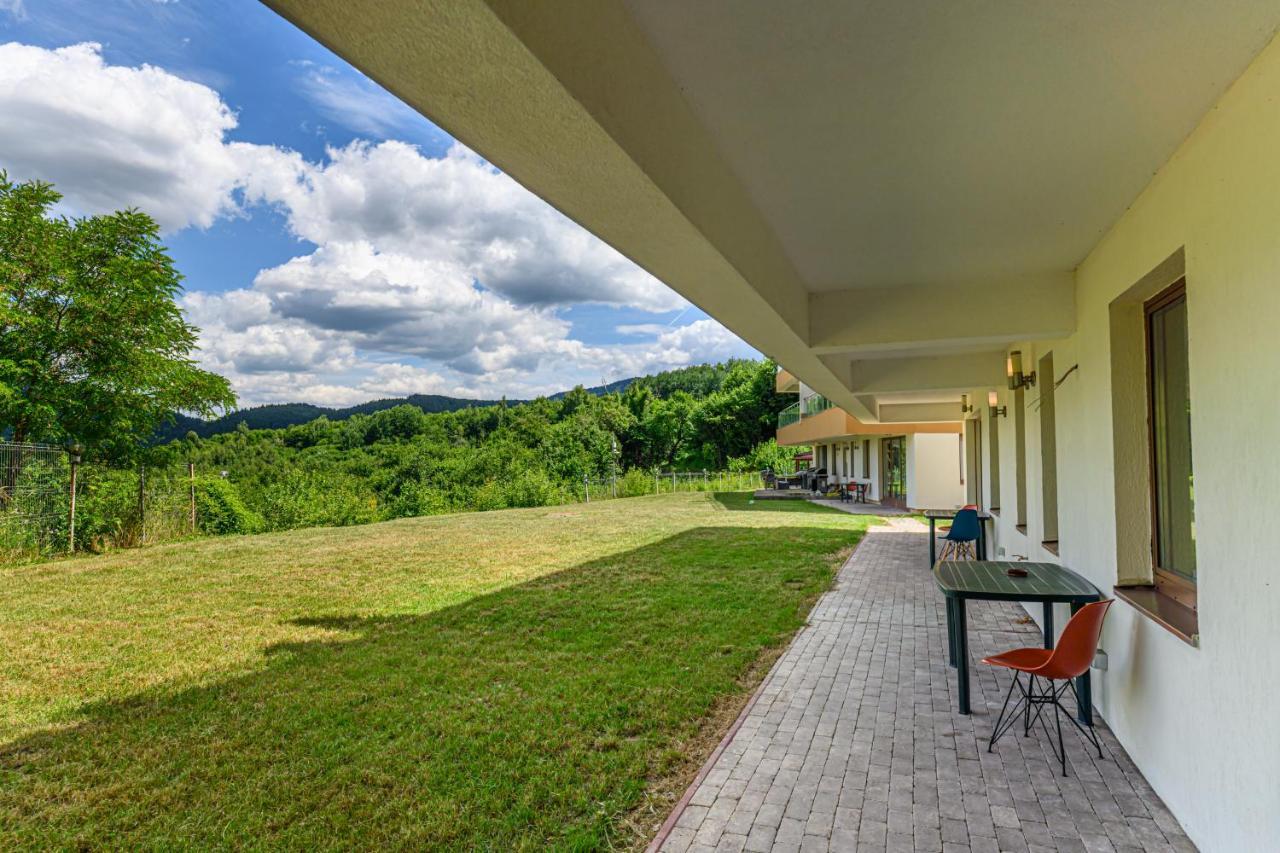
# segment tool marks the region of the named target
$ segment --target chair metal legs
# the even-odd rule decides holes
[[[1065,746],[1062,733],[1061,720],[1064,715],[1097,749],[1099,759],[1104,758],[1101,745],[1092,726],[1084,726],[1062,706],[1061,699],[1069,689],[1079,705],[1079,698],[1072,678],[1059,683],[1050,679],[1040,679],[1044,690],[1038,690],[1036,676],[1028,674],[1027,684],[1023,685],[1018,672],[1014,671],[1013,679],[993,728],[987,751],[992,752],[995,744],[1021,717],[1024,738],[1029,736],[1030,731],[1038,721],[1049,741],[1051,750],[1060,764],[1063,777],[1067,776]],[[1056,731],[1056,745],[1054,734],[1050,732],[1043,714],[1045,706],[1053,706]],[[1015,686],[1020,692],[1018,700],[1010,708]]]

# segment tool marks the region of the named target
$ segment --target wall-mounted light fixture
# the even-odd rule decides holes
[[[1017,390],[1036,385],[1036,372],[1032,371],[1027,374],[1023,374],[1022,357],[1021,351],[1015,350],[1009,353],[1006,363],[1006,370],[1009,390]]]
[[[973,413],[974,407],[970,399],[970,394],[961,394],[961,406],[962,414],[968,414]]]
[[[989,414],[992,418],[999,417],[1007,417],[1007,406],[998,406],[998,395],[996,391],[992,390],[988,395]]]

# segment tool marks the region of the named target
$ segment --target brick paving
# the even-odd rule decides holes
[[[1069,778],[1062,778],[1043,732],[1024,739],[1015,729],[987,753],[986,744],[1010,677],[978,662],[986,653],[1039,643],[1037,627],[1022,622],[1023,610],[1008,603],[970,602],[969,614],[973,715],[955,713],[955,673],[946,663],[945,607],[927,568],[926,535],[918,521],[899,519],[869,532],[766,681],[736,733],[702,779],[660,848],[664,851],[911,851],[915,853],[1180,850],[1196,849],[1100,719],[1097,726],[1105,758],[1101,760],[1072,727],[1067,737]]]

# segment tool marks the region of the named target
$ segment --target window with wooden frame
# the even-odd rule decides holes
[[[1152,529],[1153,576],[1157,591],[1194,610],[1197,606],[1196,589],[1197,570],[1195,544],[1187,303],[1184,278],[1144,304],[1146,337]]]

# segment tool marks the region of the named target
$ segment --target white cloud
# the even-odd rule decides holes
[[[359,142],[329,152],[328,163],[287,162],[276,153],[246,169],[246,197],[282,206],[296,235],[319,245],[337,241],[365,240],[379,249],[411,257],[458,263],[483,285],[523,305],[561,305],[584,302],[626,305],[653,311],[668,311],[688,304],[673,291],[462,146],[455,144],[443,158],[424,157],[415,147],[395,140],[374,144]]]
[[[105,65],[98,44],[86,43],[54,50],[12,43],[0,45],[0,161],[17,179],[38,178],[54,182],[72,211],[90,214],[134,205],[153,215],[167,231],[193,224],[204,227],[235,208],[231,196],[242,169],[234,149],[223,142],[224,135],[236,125],[236,117],[213,90],[148,65],[135,68]]]
[[[403,142],[353,143],[311,163],[295,151],[228,140],[237,118],[213,89],[150,66],[132,68],[105,64],[98,44],[84,44],[53,50],[8,43],[0,46],[0,162],[13,178],[53,180],[72,213],[94,213],[134,205],[154,215],[166,230],[209,226],[222,216],[251,215],[254,204],[268,204],[283,212],[291,232],[319,248],[261,272],[246,287],[221,294],[190,293],[183,303],[190,319],[201,328],[201,361],[232,380],[244,403],[297,400],[338,405],[409,393],[525,397],[748,352],[741,342],[712,320],[675,328],[640,323],[616,329],[637,339],[617,345],[589,345],[571,337],[572,325],[558,314],[566,306],[591,302],[659,313],[689,307],[681,297],[459,144],[435,159]],[[348,112],[361,92],[312,67],[315,99]],[[354,116],[370,131],[385,131],[392,118],[383,101]]]
[[[618,334],[628,336],[637,336],[650,337],[660,335],[672,328],[668,325],[660,324],[622,324],[615,326],[615,330]]]

